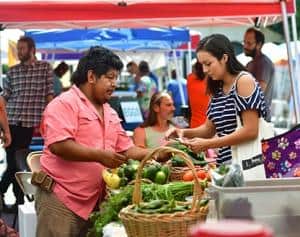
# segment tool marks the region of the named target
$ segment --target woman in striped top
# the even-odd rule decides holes
[[[177,136],[195,152],[205,151],[210,148],[218,148],[217,164],[227,163],[231,163],[232,156],[231,153],[231,146],[237,144],[255,139],[258,134],[258,121],[261,116],[265,118],[266,114],[266,109],[263,92],[255,80],[238,61],[235,56],[233,47],[226,36],[218,34],[214,34],[203,39],[199,44],[196,52],[198,60],[203,66],[203,71],[208,75],[207,89],[211,96],[211,100],[207,113],[207,119],[205,123],[197,128],[183,129],[174,129],[165,135],[171,137]],[[237,130],[237,114],[241,119],[243,126]]]

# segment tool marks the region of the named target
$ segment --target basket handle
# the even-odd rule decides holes
[[[177,149],[164,146],[166,147],[160,147],[155,149],[151,152],[147,154],[140,164],[137,171],[134,187],[132,201],[133,204],[138,204],[142,201],[141,182],[141,177],[143,168],[147,162],[148,161],[152,159],[157,160],[158,156],[159,158],[159,153],[171,153],[179,155],[185,162],[187,165],[191,170],[194,177],[194,186],[192,202],[191,211],[195,212],[196,211],[198,210],[197,206],[197,202],[199,198],[202,194],[202,189],[197,176],[195,168],[192,162],[188,157],[186,153]]]

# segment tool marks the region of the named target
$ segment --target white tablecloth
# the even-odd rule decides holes
[[[127,237],[127,235],[124,226],[120,223],[113,222],[108,224],[103,228],[103,237]]]
[[[18,208],[18,213],[19,229],[19,233],[20,237],[35,237],[37,219],[36,216],[36,214],[34,206],[34,202],[26,202],[22,205],[19,205]]]

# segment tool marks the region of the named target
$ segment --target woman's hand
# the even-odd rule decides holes
[[[183,138],[184,133],[182,129],[176,128],[172,128],[168,130],[165,134],[165,139],[167,140],[177,138],[179,138],[181,141]]]
[[[191,139],[185,139],[183,142],[183,144],[189,147],[194,153],[198,153],[203,151],[207,151],[206,150],[211,147],[209,147],[210,143],[209,144],[209,139],[197,138],[195,138]]]

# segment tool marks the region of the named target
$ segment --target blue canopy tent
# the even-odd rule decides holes
[[[173,50],[190,41],[190,34],[188,29],[184,28],[132,28],[134,29],[125,28],[115,29],[105,28],[99,29],[75,29],[37,30],[26,30],[24,35],[32,37],[35,41],[37,50],[42,53],[42,58],[45,60],[54,60],[79,59],[82,55],[83,51],[87,50],[89,47],[97,45],[105,47],[115,51],[137,51],[141,50],[146,51],[162,50],[167,51]]]
[[[25,31],[25,35],[31,37],[35,40],[38,51],[49,54],[55,53],[62,60],[61,52],[68,53],[64,56],[68,56],[70,52],[80,53],[86,50],[91,46],[98,45],[117,51],[148,50],[171,50],[190,40],[189,30],[182,28],[150,28],[128,29],[124,28],[120,29],[110,29],[105,28],[101,29],[77,29],[67,30],[63,29],[55,30],[29,30]],[[71,54],[72,58],[74,58],[74,54]]]
[[[25,31],[25,35],[33,38],[36,44],[37,50],[43,54],[43,59],[50,60],[55,60],[76,59],[80,58],[85,50],[92,46],[99,45],[110,49],[114,51],[154,51],[158,50],[169,51],[177,48],[181,45],[190,41],[190,37],[189,30],[184,28],[148,28],[126,29],[128,28],[114,29],[103,28],[101,29],[74,29],[68,30],[64,29],[52,30],[29,30]],[[132,126],[138,126],[135,122],[133,125],[123,124],[126,129],[134,128]]]

